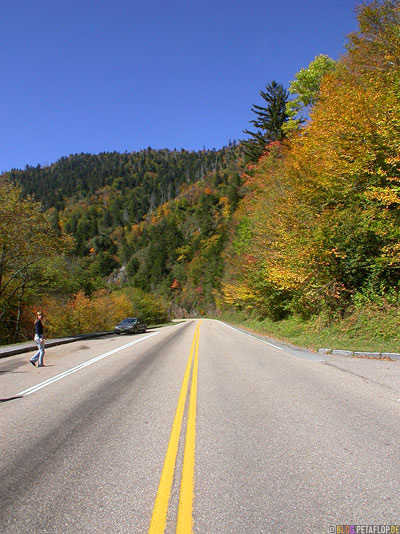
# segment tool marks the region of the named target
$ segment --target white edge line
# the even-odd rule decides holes
[[[154,332],[146,336],[131,342],[106,353],[100,355],[74,367],[47,380],[43,382],[29,388],[21,392],[16,394],[26,396],[31,394],[55,382],[96,362],[113,354],[131,346],[135,344],[145,340],[155,335],[159,334],[159,332]]]
[[[225,325],[225,326],[234,330],[242,334],[253,338],[261,342],[271,346],[279,350],[283,350],[283,348],[275,345],[269,342],[263,340],[251,334],[249,334],[240,330],[237,328],[233,327],[222,321],[218,321]]]

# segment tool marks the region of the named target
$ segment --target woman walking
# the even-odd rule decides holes
[[[35,367],[38,361],[38,367],[45,367],[43,360],[45,352],[44,347],[43,327],[42,320],[42,313],[37,311],[37,318],[34,324],[35,328],[35,333],[34,340],[38,347],[38,351],[35,354],[30,360],[30,363]]]

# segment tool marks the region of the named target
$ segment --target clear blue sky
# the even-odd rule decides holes
[[[63,156],[83,152],[98,153],[104,151],[136,151],[147,147],[196,150],[206,148],[220,148],[232,140],[246,137],[242,132],[252,118],[251,104],[264,104],[258,92],[273,79],[287,86],[301,68],[305,67],[321,52],[336,59],[343,53],[347,34],[357,29],[355,8],[362,0],[195,0],[3,0],[1,4],[1,87],[0,172],[29,165],[50,164]]]

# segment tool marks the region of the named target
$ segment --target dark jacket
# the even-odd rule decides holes
[[[43,336],[43,327],[42,323],[40,319],[39,319],[34,322],[35,329],[35,335],[38,335],[41,339]]]

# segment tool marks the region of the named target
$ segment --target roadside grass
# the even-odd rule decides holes
[[[230,323],[273,338],[283,340],[295,345],[316,351],[320,348],[373,352],[400,352],[400,308],[395,306],[382,309],[372,305],[362,308],[356,308],[344,318],[328,323],[325,317],[319,316],[305,321],[300,316],[292,316],[277,322],[270,319],[257,319],[243,312],[229,311],[222,314],[219,318]]]

